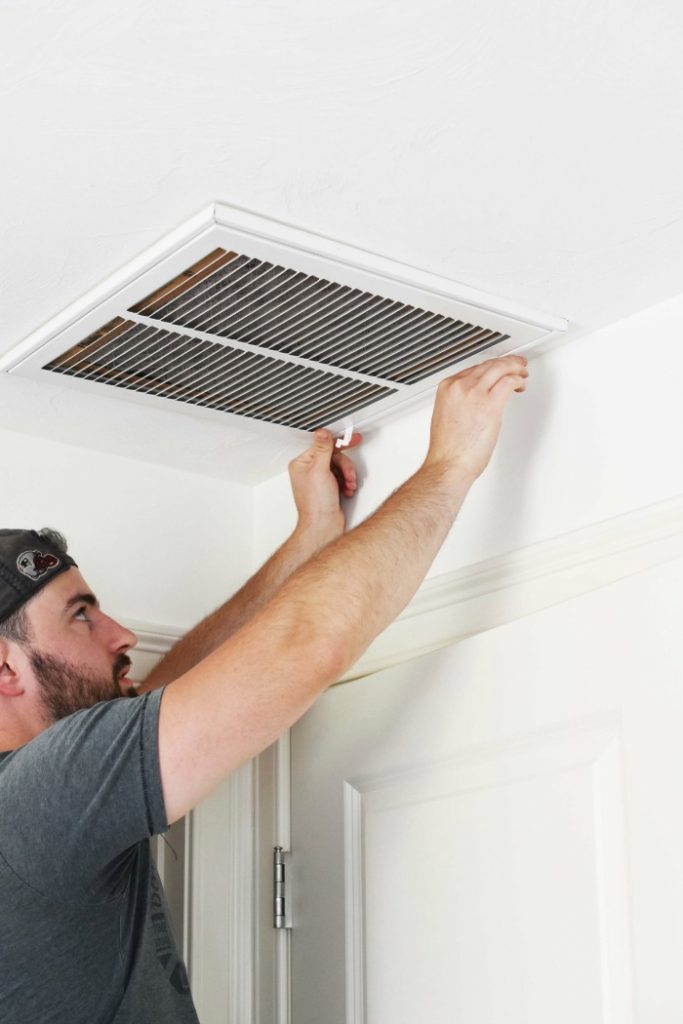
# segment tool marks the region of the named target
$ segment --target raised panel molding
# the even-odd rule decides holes
[[[369,832],[377,837],[387,826],[387,812],[411,816],[436,804],[466,802],[480,810],[473,818],[482,835],[486,835],[484,806],[494,800],[509,810],[512,793],[562,779],[570,802],[555,809],[568,829],[581,817],[589,823],[576,837],[577,848],[593,871],[572,878],[577,900],[595,909],[595,919],[585,917],[570,940],[576,950],[595,944],[599,962],[599,983],[584,997],[590,1004],[590,1020],[633,1022],[635,994],[621,752],[621,724],[617,714],[609,714],[462,752],[453,757],[372,776],[347,779],[344,785],[345,875],[346,892],[347,1024],[366,1024],[368,1001],[365,973],[368,923],[366,906],[371,899],[372,879],[368,877],[368,857],[377,882],[390,869],[401,874],[402,884],[388,882],[395,892],[394,912],[398,919],[385,924],[388,934],[414,934],[419,943],[421,930],[401,918],[409,913],[407,896],[411,882],[410,872],[400,873],[405,844],[384,838],[379,845],[390,843],[392,855],[374,849]],[[511,865],[528,854],[542,855],[544,830],[549,852],[558,844],[551,825],[539,824],[538,834],[529,836],[513,815],[500,814],[511,841]],[[456,891],[443,884],[444,900],[453,899],[451,927],[464,927],[463,948],[469,946],[465,908],[458,905]],[[471,873],[464,869],[458,874],[471,880],[466,885],[485,887],[493,880],[485,867],[470,861]],[[551,876],[567,868],[567,884],[572,883],[570,854],[564,866],[558,862],[548,869]],[[552,938],[552,925],[534,938],[538,951]],[[385,914],[391,913],[392,900],[384,893],[377,897]],[[445,854],[454,856],[459,845],[456,831]],[[520,894],[537,883],[527,876],[521,882]],[[559,929],[560,946],[566,946],[566,920]],[[457,973],[454,966],[452,997],[457,1002]],[[570,968],[567,959],[561,958],[560,974]],[[388,1012],[387,1006],[375,1007],[375,1015]],[[471,836],[467,830],[460,833],[464,845]],[[581,975],[580,954],[573,968]],[[514,939],[514,927],[507,930]],[[511,946],[504,959],[513,954]]]

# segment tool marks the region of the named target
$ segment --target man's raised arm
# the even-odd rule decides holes
[[[294,573],[260,611],[235,634],[165,690],[160,709],[159,740],[162,783],[169,823],[181,817],[242,763],[262,751],[305,712],[319,694],[357,660],[373,639],[399,614],[416,591],[450,529],[469,488],[488,463],[498,437],[503,411],[513,391],[525,390],[526,359],[512,356],[483,362],[443,381],[437,390],[428,453],[420,469],[359,526],[329,544]]]
[[[181,638],[139,685],[135,683],[134,692],[142,693],[170,683],[188,671],[248,622],[272,597],[286,580],[311,557],[344,532],[345,523],[340,497],[353,497],[357,487],[356,472],[352,461],[343,452],[336,449],[330,431],[322,430],[316,433],[310,447],[289,463],[289,476],[298,517],[293,533],[246,584],[224,604]],[[360,434],[354,434],[348,447],[355,447],[362,439]]]

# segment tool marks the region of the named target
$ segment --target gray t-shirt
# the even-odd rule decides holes
[[[163,688],[136,698],[118,698],[65,717],[16,750],[0,754],[0,1022],[8,1024],[199,1024],[184,968],[171,930],[164,892],[151,857],[149,837],[167,830],[158,756],[158,717]]]

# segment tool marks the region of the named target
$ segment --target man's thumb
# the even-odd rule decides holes
[[[329,455],[334,443],[333,437],[330,431],[324,429],[320,429],[315,432],[314,442],[313,446],[316,452],[325,453]]]

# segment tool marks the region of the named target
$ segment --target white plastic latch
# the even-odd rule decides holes
[[[347,447],[350,443],[352,437],[353,431],[353,424],[349,424],[346,428],[343,437],[337,438],[335,442],[335,447],[338,448]]]

